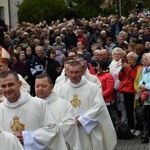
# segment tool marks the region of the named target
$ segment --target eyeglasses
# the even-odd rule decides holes
[[[69,71],[67,72],[71,75],[75,74],[73,75],[77,75],[81,73],[81,71],[71,72],[73,71]]]

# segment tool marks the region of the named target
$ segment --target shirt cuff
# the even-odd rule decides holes
[[[78,119],[82,125],[83,130],[88,134],[90,134],[91,131],[95,128],[98,123],[98,121],[94,121],[96,120],[89,118],[88,116],[82,115],[84,116],[80,116]]]
[[[41,142],[37,140],[33,132],[29,131],[22,131],[22,133],[24,144],[24,149],[27,150],[31,149],[34,150],[38,150],[36,149],[41,150],[45,150],[46,146],[41,143]]]

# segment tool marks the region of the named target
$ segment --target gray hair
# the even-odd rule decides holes
[[[137,61],[138,57],[138,55],[134,52],[129,52],[127,55],[127,59],[129,57],[136,61]]]
[[[58,41],[56,40],[61,40],[62,42],[62,40],[61,36],[57,36],[55,39],[56,43]]]
[[[122,48],[118,47],[115,47],[112,51],[112,55],[113,55],[118,52],[121,54],[121,57],[125,56],[124,55],[124,50],[123,52]]]

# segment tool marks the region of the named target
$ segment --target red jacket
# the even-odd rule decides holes
[[[93,67],[89,62],[88,64],[88,68],[90,73],[94,75],[95,75],[95,71]]]
[[[103,72],[105,73],[97,74],[96,75],[99,79],[101,81],[102,89],[103,96],[106,103],[109,102],[113,101],[114,99],[114,79],[112,75],[108,72]]]
[[[136,66],[124,69],[119,72],[118,77],[121,82],[119,89],[120,92],[135,93],[134,86],[134,82],[137,72],[138,68],[142,67],[140,66],[142,65],[136,65]]]

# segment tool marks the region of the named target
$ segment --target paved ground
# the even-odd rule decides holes
[[[148,144],[143,144],[141,143],[142,139],[141,141],[140,137],[135,137],[134,139],[130,140],[118,140],[116,147],[112,150],[150,150],[150,143]]]

